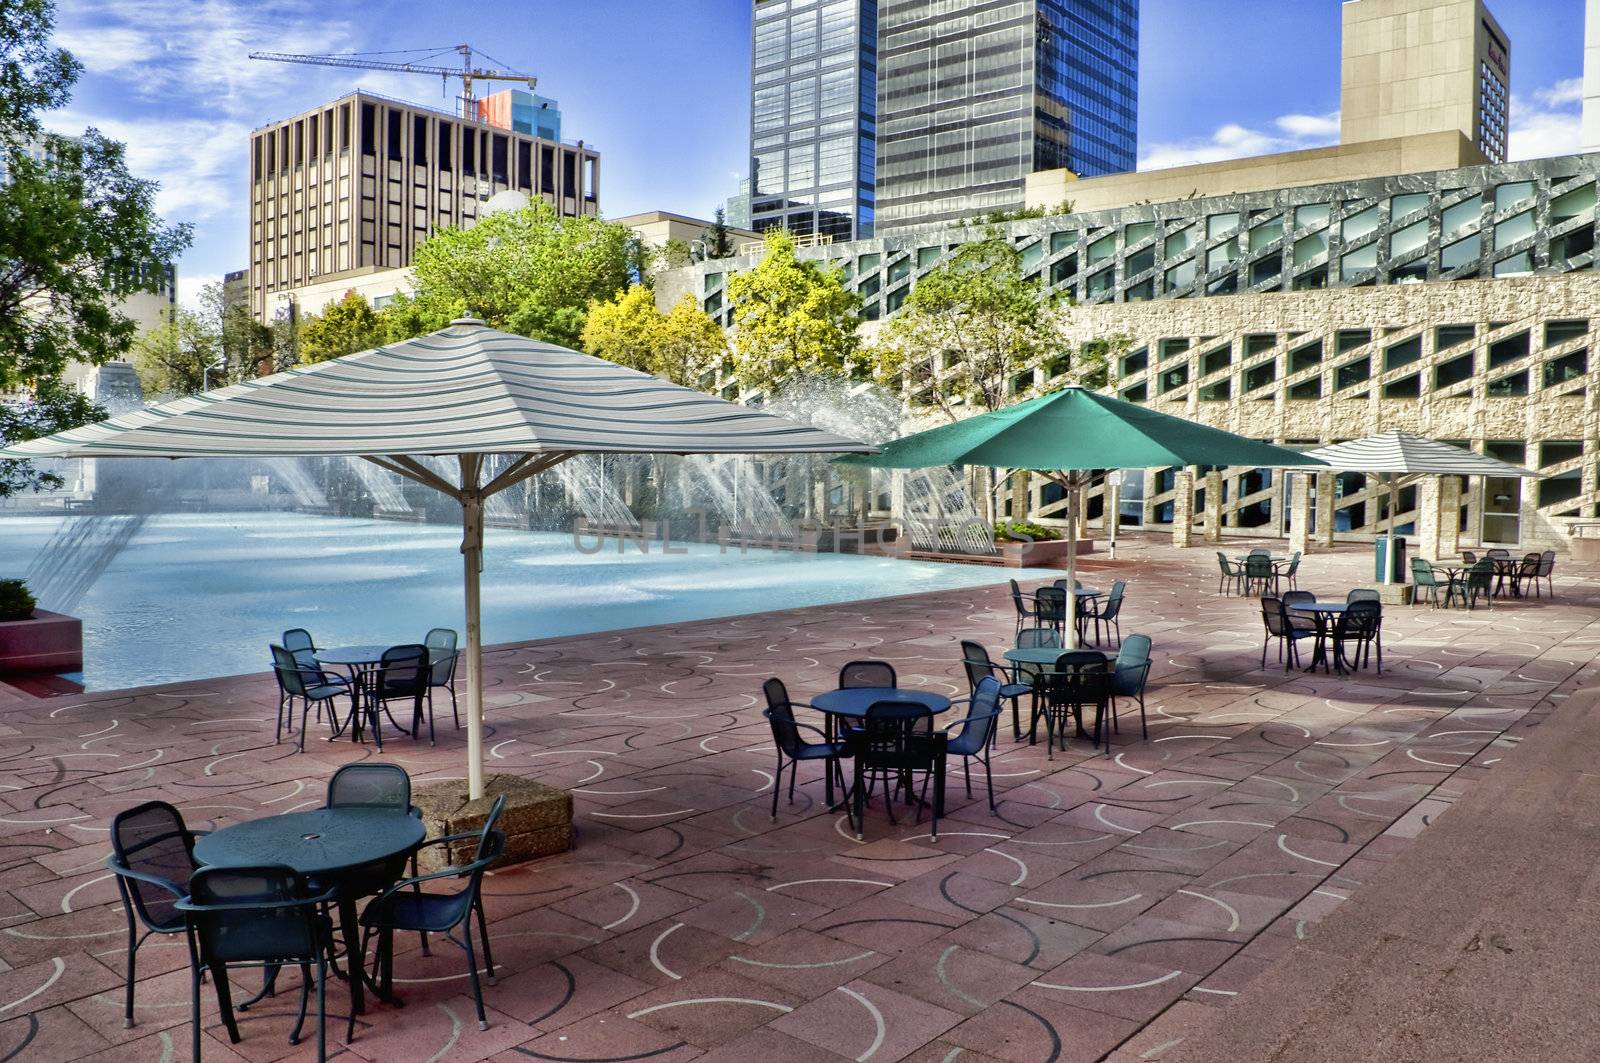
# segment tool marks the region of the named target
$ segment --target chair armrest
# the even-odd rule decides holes
[[[172,881],[150,873],[137,871],[129,867],[112,855],[106,859],[107,866],[118,876],[134,879],[166,890],[181,901],[187,898],[187,892]]]
[[[799,721],[793,721],[796,728],[803,729],[819,736],[826,742],[831,741],[823,730],[813,725],[804,723]]]
[[[986,713],[971,715],[937,730],[935,733],[946,734],[958,727],[964,728],[974,723],[978,723],[988,719],[997,718],[1000,714],[998,709]]]
[[[455,865],[436,871],[401,880],[391,885],[373,899],[363,913],[363,922],[367,912],[390,896],[405,889],[412,888],[426,882],[452,878],[461,878],[487,868],[502,856],[498,854],[461,865]],[[475,833],[465,837],[478,837]],[[449,839],[442,838],[436,840],[443,841]]]
[[[254,911],[288,910],[298,908],[314,908],[323,904],[335,902],[338,894],[337,888],[331,887],[321,893],[308,897],[277,901],[263,901],[226,904],[195,904],[190,896],[185,896],[174,905],[176,909],[188,912]]]

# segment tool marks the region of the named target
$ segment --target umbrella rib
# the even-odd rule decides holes
[[[558,451],[559,452],[527,453],[520,456],[513,464],[493,478],[481,491],[482,497],[486,498],[511,487],[560,463],[573,456],[572,452]]]
[[[442,493],[460,502],[462,498],[461,491],[438,474],[412,457],[405,455],[378,456],[370,455],[360,455],[364,460]]]

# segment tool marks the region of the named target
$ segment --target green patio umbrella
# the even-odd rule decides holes
[[[1194,465],[1260,467],[1323,466],[1323,462],[1298,452],[1217,429],[1076,386],[1069,386],[1053,393],[885,443],[877,454],[856,454],[836,459],[839,463],[884,468],[916,468],[946,465],[983,466],[1048,474],[1066,489],[1068,505],[1068,578],[1076,578],[1076,545],[1082,489],[1093,471]],[[1066,634],[1068,648],[1076,646],[1076,595],[1068,594]]]

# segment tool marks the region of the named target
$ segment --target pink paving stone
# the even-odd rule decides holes
[[[848,1058],[879,1058],[897,1060],[959,1023],[962,1015],[869,982],[860,981],[841,986],[771,1023],[774,1028]]]
[[[781,674],[799,698],[831,687],[842,661],[871,654],[895,661],[906,684],[964,692],[956,639],[976,636],[998,654],[1013,630],[1003,586],[492,648],[485,663],[497,767],[575,789],[579,843],[573,852],[489,877],[485,892],[502,984],[486,989],[498,1025],[482,1040],[469,1020],[458,1058],[593,1058],[670,1050],[652,1059],[689,1059],[702,1052],[625,1015],[689,982],[742,985],[803,1010],[853,984],[954,1012],[972,1007],[940,982],[933,965],[946,952],[947,979],[989,1006],[912,1051],[908,1058],[1044,1059],[1043,1027],[1023,1007],[1072,1031],[1060,1058],[1160,1048],[1145,1035],[1175,1027],[1166,1017],[1228,1010],[1190,1001],[1242,991],[1367,892],[1397,890],[1386,872],[1471,793],[1517,763],[1519,739],[1584,705],[1570,696],[1597,688],[1590,635],[1600,567],[1561,564],[1567,580],[1555,602],[1497,602],[1494,614],[1394,609],[1385,614],[1385,673],[1347,679],[1258,668],[1260,612],[1252,601],[1217,598],[1205,556],[1133,538],[1120,561],[1089,558],[1086,571],[1130,578],[1126,628],[1156,638],[1148,743],[1128,715],[1108,757],[1078,741],[1052,759],[1003,729],[995,763],[999,816],[954,780],[937,842],[926,815],[891,824],[880,801],[870,806],[863,844],[823,804],[819,770],[803,768],[795,802],[769,818],[770,734],[755,708],[760,679]],[[315,804],[333,768],[371,753],[346,741],[271,745],[272,681],[252,676],[8,705],[0,732],[24,752],[0,754],[0,1008],[42,986],[61,955],[63,977],[9,1010],[41,1008],[38,1050],[65,1063],[125,1043],[130,1062],[166,1033],[186,1052],[188,976],[181,942],[151,940],[141,952],[140,1027],[120,1030],[122,914],[100,866],[109,816],[141,799],[172,799],[199,828]],[[459,950],[443,943],[423,958],[413,935],[401,935],[396,971],[407,1009],[372,1008],[354,1048],[378,1051],[378,1031],[442,1047],[467,984]],[[206,993],[207,1058],[309,1059],[285,1043],[293,988],[248,1018],[245,1043],[229,1051]],[[1090,1001],[1029,984],[1066,970],[1103,985],[1138,981],[1163,957],[1185,964],[1183,979]],[[764,1024],[742,1031],[712,1015],[694,1031],[724,1058],[739,1045],[781,1060],[805,1043]],[[446,725],[435,749],[396,738],[385,750],[420,779],[460,776],[462,735]],[[1307,586],[1334,594],[1367,581],[1367,552],[1317,553],[1303,568]],[[1454,940],[1420,898],[1407,925],[1423,940]],[[73,757],[89,734],[105,731],[94,758]],[[74,1047],[78,1028],[93,1030],[101,1045]],[[333,984],[329,1010],[345,1007],[346,988]],[[1190,822],[1257,819],[1272,827]]]
[[[754,985],[748,980],[720,968],[697,973],[671,985],[636,998],[617,1009],[630,1020],[643,1023],[679,1039],[703,1048],[715,1047],[788,1014],[803,1003],[804,998],[770,985]]]

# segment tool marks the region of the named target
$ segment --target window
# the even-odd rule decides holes
[[[416,114],[413,118],[413,133],[412,137],[413,153],[413,164],[419,166],[428,166],[428,139],[426,133],[426,118]]]
[[[1343,220],[1341,231],[1342,239],[1347,242],[1355,241],[1370,234],[1376,230],[1382,218],[1382,205],[1375,205]]]
[[[1271,283],[1279,278],[1283,268],[1282,264],[1283,260],[1280,253],[1275,252],[1264,256],[1251,263],[1249,270],[1249,284],[1253,286]]]
[[[1155,297],[1154,278],[1148,278],[1125,289],[1124,295],[1125,301],[1133,302],[1138,301],[1150,301]]]
[[[1326,288],[1328,283],[1328,270],[1325,266],[1313,269],[1295,276],[1292,286],[1294,290],[1318,290]]]
[[[1197,228],[1194,224],[1168,235],[1164,242],[1164,253],[1167,258],[1177,258],[1188,252],[1194,245],[1196,240]]]
[[[1494,277],[1519,276],[1528,275],[1533,272],[1532,257],[1531,252],[1525,251],[1495,262],[1493,268]]]
[[[1248,237],[1249,248],[1252,252],[1260,250],[1282,238],[1283,232],[1283,218],[1277,218],[1255,226],[1250,229]]]
[[[1393,233],[1390,238],[1390,256],[1397,257],[1413,253],[1426,246],[1428,238],[1429,222],[1424,220]]]
[[[1243,357],[1247,359],[1275,347],[1277,342],[1277,336],[1273,334],[1249,334],[1244,337],[1243,344]]]
[[[1114,256],[1116,248],[1116,237],[1113,233],[1097,239],[1089,245],[1086,260],[1088,265],[1093,266],[1106,261]]]
[[[1527,356],[1530,351],[1530,333],[1523,332],[1494,343],[1489,347],[1488,369],[1492,370],[1511,362]]]
[[[1295,210],[1295,224],[1296,228],[1302,229],[1324,225],[1328,222],[1330,215],[1330,206],[1326,204],[1301,206]]]
[[[1085,292],[1086,298],[1096,298],[1109,292],[1113,289],[1115,278],[1115,272],[1113,268],[1107,268],[1090,276],[1087,280],[1085,286]]]
[[[1440,264],[1442,270],[1450,271],[1476,264],[1480,256],[1480,240],[1476,234],[1449,245],[1441,249]]]
[[[1384,370],[1388,371],[1419,361],[1422,355],[1422,341],[1420,335],[1387,348],[1384,353]]]
[[[1076,254],[1065,256],[1052,264],[1050,274],[1050,282],[1053,286],[1064,284],[1078,273],[1078,259]]]
[[[1361,358],[1338,366],[1336,370],[1335,383],[1335,391],[1341,391],[1357,385],[1370,379],[1371,373],[1371,358]]]
[[[1489,382],[1486,388],[1486,394],[1493,398],[1520,397],[1528,395],[1528,372],[1518,372]]]
[[[1586,336],[1589,330],[1589,321],[1585,319],[1546,321],[1544,328],[1544,346],[1549,347],[1558,345],[1571,340]]]
[[[1142,371],[1148,365],[1148,352],[1146,348],[1140,348],[1123,357],[1121,364],[1121,375],[1126,376]]]
[[[1322,394],[1322,385],[1320,375],[1309,380],[1293,385],[1289,390],[1288,399],[1298,401],[1319,399]]]
[[[1239,256],[1237,241],[1229,240],[1212,248],[1207,252],[1206,263],[1207,273],[1224,268],[1235,261]]]
[[[1593,215],[1596,199],[1596,187],[1594,182],[1589,182],[1552,199],[1550,203],[1550,224],[1554,226],[1573,219]]]
[[[1417,211],[1425,209],[1429,204],[1430,196],[1426,193],[1413,193],[1394,196],[1391,205],[1391,216],[1394,221],[1398,222]]]
[[[1186,353],[1190,349],[1191,343],[1188,338],[1168,338],[1160,340],[1159,351],[1160,360],[1164,362],[1170,359]]]
[[[1193,259],[1165,271],[1165,288],[1169,291],[1185,288],[1193,284],[1197,273],[1197,266]]]
[[[1336,335],[1336,354],[1343,354],[1371,342],[1371,330],[1357,329],[1339,330]]]
[[[1246,370],[1244,376],[1244,391],[1249,392],[1254,391],[1272,384],[1277,379],[1277,366],[1275,360],[1267,360]]]
[[[1214,239],[1237,231],[1239,227],[1239,215],[1235,213],[1224,213],[1207,217],[1207,232],[1208,238]]]
[[[1125,264],[1126,275],[1130,277],[1136,276],[1154,268],[1155,262],[1155,247],[1152,245],[1134,253],[1127,257]]]
[[[1440,364],[1434,368],[1434,390],[1440,390],[1455,386],[1470,380],[1473,375],[1474,356],[1470,353]]]
[[[1375,269],[1377,265],[1377,246],[1375,243],[1342,256],[1340,261],[1341,279],[1349,281],[1361,274]]]
[[[1534,184],[1530,182],[1516,182],[1499,185],[1495,190],[1494,197],[1495,212],[1499,213],[1525,205],[1531,205],[1534,200]]]
[[[1187,363],[1186,363],[1160,373],[1160,391],[1164,394],[1184,386],[1188,383],[1189,371]]]
[[[1436,350],[1443,351],[1474,339],[1476,332],[1475,325],[1467,324],[1438,325],[1435,335]]]
[[[1155,222],[1143,222],[1126,225],[1124,229],[1124,240],[1127,245],[1134,245],[1152,236],[1155,230]]]
[[[1292,375],[1314,366],[1319,365],[1322,360],[1322,341],[1318,340],[1291,351],[1289,355],[1288,372]]]
[[[1442,214],[1441,233],[1443,238],[1448,239],[1477,223],[1482,213],[1481,202],[1476,198],[1471,198],[1445,209]]]
[[[1413,374],[1384,385],[1382,394],[1384,398],[1419,398],[1421,387],[1421,374]]]
[[[1063,231],[1052,233],[1050,239],[1050,250],[1052,254],[1061,252],[1075,245],[1078,241],[1079,233],[1075,231]]]
[[[1581,350],[1546,362],[1543,366],[1543,386],[1547,388],[1559,387],[1573,380],[1583,378],[1587,372],[1587,350]]]
[[[1215,383],[1201,387],[1198,393],[1199,399],[1203,401],[1228,401],[1231,397],[1231,380],[1224,379]]]
[[[1295,242],[1293,253],[1293,265],[1298,266],[1306,264],[1327,253],[1328,247],[1328,239],[1325,233],[1319,233],[1304,237]]]
[[[1232,346],[1228,344],[1207,352],[1201,356],[1202,375],[1209,375],[1232,365]]]

